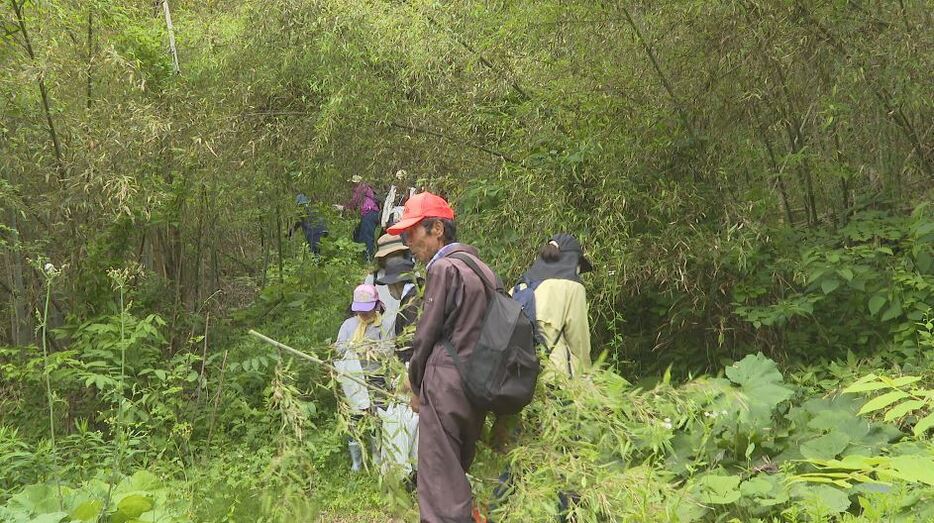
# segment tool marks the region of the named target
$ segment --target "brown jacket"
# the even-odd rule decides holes
[[[450,339],[462,361],[469,357],[477,341],[487,308],[487,296],[485,286],[479,278],[465,263],[450,256],[455,253],[467,253],[477,258],[477,250],[468,245],[460,244],[444,257],[435,260],[428,272],[422,313],[418,321],[413,342],[413,354],[409,369],[409,376],[414,394],[419,395],[429,357],[435,352],[441,352],[435,358],[448,362],[449,358],[441,341]],[[481,260],[477,259],[490,282],[495,281],[495,275]]]

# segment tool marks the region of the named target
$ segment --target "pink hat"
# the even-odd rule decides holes
[[[375,309],[377,305],[380,301],[376,287],[370,284],[361,284],[354,289],[351,310],[354,312],[369,312]]]

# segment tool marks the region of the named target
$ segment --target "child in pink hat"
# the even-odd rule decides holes
[[[383,380],[379,376],[382,366],[382,359],[393,355],[392,340],[386,340],[381,328],[382,324],[381,314],[383,309],[376,287],[367,283],[355,287],[350,309],[354,315],[344,321],[340,328],[336,341],[337,359],[333,365],[343,374],[349,374],[377,385]],[[363,385],[340,375],[338,379],[351,411],[351,423],[360,420],[365,413],[375,406],[375,397],[371,402],[371,395]],[[352,471],[358,471],[362,465],[362,450],[359,442],[351,437],[349,448],[352,460]]]

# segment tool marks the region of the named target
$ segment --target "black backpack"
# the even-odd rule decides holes
[[[511,297],[521,305],[523,312],[528,318],[533,328],[533,334],[535,342],[539,344],[547,347],[548,343],[538,328],[536,310],[535,291],[542,282],[542,281],[533,282],[525,276],[513,287]]]
[[[512,293],[512,298],[520,304],[523,312],[529,320],[533,328],[533,338],[537,344],[542,345],[549,353],[564,335],[566,325],[562,325],[554,345],[550,344],[538,327],[536,305],[535,292],[543,280],[533,281],[524,276],[513,288]],[[567,370],[569,376],[573,376],[573,371],[571,359],[570,349],[567,350]]]
[[[489,282],[472,256],[456,253],[449,256],[464,262],[483,282],[488,300],[486,312],[478,340],[468,361],[463,363],[449,339],[444,341],[444,346],[459,371],[468,399],[479,409],[507,415],[517,413],[532,401],[537,379],[541,369],[536,351],[533,326],[522,310],[522,306],[507,295],[499,281]]]

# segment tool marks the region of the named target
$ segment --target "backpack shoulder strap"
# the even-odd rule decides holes
[[[466,263],[471,270],[477,275],[487,288],[492,289],[495,291],[502,291],[503,289],[502,285],[498,280],[494,283],[489,282],[486,276],[477,264],[473,256],[462,253],[455,253],[450,255],[450,257],[460,260]]]

